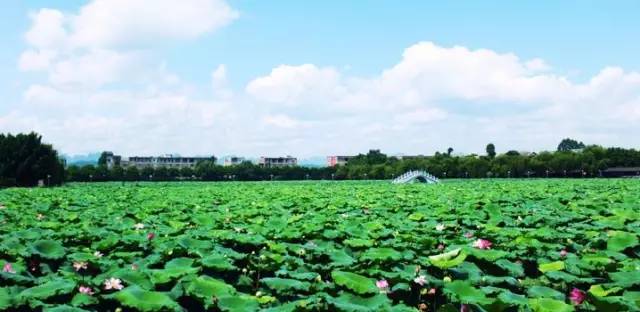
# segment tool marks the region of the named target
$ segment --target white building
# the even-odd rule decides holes
[[[161,167],[182,169],[180,168],[194,168],[200,161],[210,161],[215,162],[215,156],[205,157],[185,157],[173,155],[156,156],[135,156],[124,158],[118,155],[107,155],[107,166],[112,167],[111,163],[116,164],[116,160],[123,167],[136,167],[140,169],[147,167],[157,168]]]
[[[263,157],[265,156],[261,157],[258,163],[260,166],[267,167],[277,167],[296,166],[297,164],[297,158],[291,156],[281,157]]]

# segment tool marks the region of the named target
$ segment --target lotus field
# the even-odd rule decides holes
[[[51,189],[8,189],[0,191],[0,310],[17,311],[543,311],[639,311],[640,303],[640,180],[540,180],[477,180],[449,181],[436,185],[393,185],[387,182],[320,182],[77,184]]]

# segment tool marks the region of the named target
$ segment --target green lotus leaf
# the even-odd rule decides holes
[[[602,285],[591,285],[591,286],[588,291],[588,292],[597,297],[605,297],[610,295],[610,294],[618,292],[622,290],[622,288],[620,287],[614,287],[609,289],[605,289]]]
[[[515,294],[507,290],[502,290],[504,291],[501,291],[497,298],[502,302],[510,305],[525,306],[528,304],[528,300],[526,296],[522,295]]]
[[[5,287],[0,287],[0,310],[3,310],[8,308],[12,306],[12,299],[14,295],[10,289],[11,288]]]
[[[475,248],[465,248],[464,251],[465,253],[474,257],[480,259],[493,262],[499,259],[506,257],[508,254],[507,252],[499,250],[486,250]]]
[[[348,266],[352,265],[355,261],[355,259],[353,258],[343,250],[335,250],[328,253],[330,258],[332,262],[331,265],[335,267],[344,266]]]
[[[196,249],[211,249],[213,245],[210,241],[200,240],[195,239],[190,237],[184,237],[178,240],[178,244],[188,251]]]
[[[442,254],[431,256],[429,256],[429,260],[431,264],[439,268],[444,269],[451,268],[460,265],[466,259],[467,255],[462,249],[458,248]]]
[[[527,293],[529,297],[536,298],[550,298],[560,300],[565,300],[565,295],[562,293],[554,289],[544,286],[533,286],[529,288],[528,287]]]
[[[154,286],[150,279],[147,275],[140,271],[134,271],[127,269],[123,269],[110,273],[112,277],[118,278],[124,281],[128,285],[136,285],[144,289],[151,290]]]
[[[536,298],[534,299],[529,299],[529,307],[535,312],[569,312],[574,311],[574,307],[562,301],[548,298]]]
[[[58,241],[50,240],[40,240],[33,243],[30,247],[33,253],[38,255],[46,259],[60,259],[64,257],[65,253],[65,248]]]
[[[234,295],[236,291],[234,287],[230,285],[225,283],[224,281],[218,280],[208,276],[200,276],[189,282],[185,288],[185,292],[189,295],[194,296],[202,300],[206,304],[211,303],[211,299],[226,296]]]
[[[335,298],[330,296],[326,298],[328,303],[333,306],[339,311],[350,312],[364,312],[389,311],[391,302],[387,296],[380,294],[370,297],[365,298],[343,292],[340,296]]]
[[[628,248],[633,247],[639,244],[637,235],[631,233],[620,231],[609,231],[608,234],[609,238],[607,242],[607,249],[614,251],[622,251]]]
[[[373,240],[367,239],[354,238],[350,239],[344,240],[344,244],[351,247],[358,248],[370,247],[373,246],[374,242]]]
[[[98,303],[98,299],[96,297],[81,293],[76,293],[78,294],[74,295],[71,301],[71,305],[75,307],[79,307],[97,304]]]
[[[635,304],[637,309],[640,309],[640,291],[625,291],[623,295],[623,298],[629,302],[631,302]]]
[[[75,289],[76,283],[72,281],[68,280],[53,280],[34,287],[28,288],[20,292],[17,296],[18,301],[23,302],[28,300],[37,299],[41,300],[49,298],[58,295],[71,293]]]
[[[359,294],[370,294],[379,292],[373,280],[364,276],[357,274],[349,272],[337,271],[332,271],[331,274],[332,278],[337,285],[343,286]]]
[[[65,305],[61,305],[57,306],[51,307],[46,307],[41,311],[46,312],[88,312],[88,310],[83,309],[76,307]]]
[[[609,273],[609,277],[614,281],[616,285],[624,288],[631,287],[636,285],[640,285],[640,270],[629,272],[619,272]]]
[[[279,292],[304,291],[308,291],[311,285],[310,283],[296,280],[292,279],[280,278],[264,278],[260,280],[268,287]]]
[[[151,270],[151,281],[155,284],[162,284],[167,283],[177,278],[188,274],[192,274],[198,272],[200,268],[192,267],[195,259],[185,258],[177,258],[171,260],[165,264],[165,268],[161,270]]]
[[[423,220],[426,216],[423,213],[417,212],[409,215],[408,218],[413,221],[419,221]]]
[[[554,261],[556,262],[545,263],[539,264],[538,268],[540,272],[545,273],[547,272],[560,271],[565,269],[565,265],[564,261]]]
[[[447,294],[453,299],[460,302],[468,304],[489,304],[493,302],[493,299],[487,298],[485,294],[482,290],[475,288],[467,282],[463,281],[453,281],[445,284],[444,291]]]
[[[395,260],[399,260],[403,258],[403,254],[391,248],[371,248],[366,250],[361,257],[362,260],[381,261]]]
[[[522,265],[522,264],[515,263],[505,259],[500,259],[495,262],[496,265],[505,270],[510,274],[514,276],[515,277],[520,277],[524,276],[524,269]]]
[[[165,293],[145,290],[137,286],[130,286],[116,293],[112,296],[123,305],[129,307],[142,311],[160,311],[168,309],[171,310],[183,310],[178,303]]]
[[[258,310],[259,306],[258,301],[254,298],[250,296],[244,295],[238,296],[225,296],[218,298],[217,304],[219,308],[223,311],[234,312],[253,312]]]
[[[221,255],[213,254],[215,255],[210,255],[202,259],[201,262],[203,267],[210,268],[219,271],[226,271],[235,270],[236,268],[232,262],[228,258]]]

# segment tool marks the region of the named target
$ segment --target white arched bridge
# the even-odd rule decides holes
[[[411,183],[415,182],[428,183],[432,184],[433,183],[439,183],[439,179],[436,177],[423,170],[415,170],[413,171],[409,171],[399,176],[392,180],[393,185],[394,184]]]

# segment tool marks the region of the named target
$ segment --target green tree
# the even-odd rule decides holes
[[[100,156],[98,160],[98,165],[101,165],[106,166],[107,162],[107,160],[108,152],[104,151],[103,151]]]
[[[564,138],[559,144],[557,148],[558,151],[568,151],[585,148],[585,144],[583,142],[579,142],[575,140],[568,138]]]
[[[64,179],[64,165],[56,150],[50,144],[44,144],[40,135],[33,132],[28,134],[8,135],[0,134],[0,186],[35,186],[41,180],[50,185],[58,185],[62,183]]]
[[[495,146],[493,143],[489,143],[486,147],[486,152],[488,157],[492,159],[495,158],[496,155]]]

